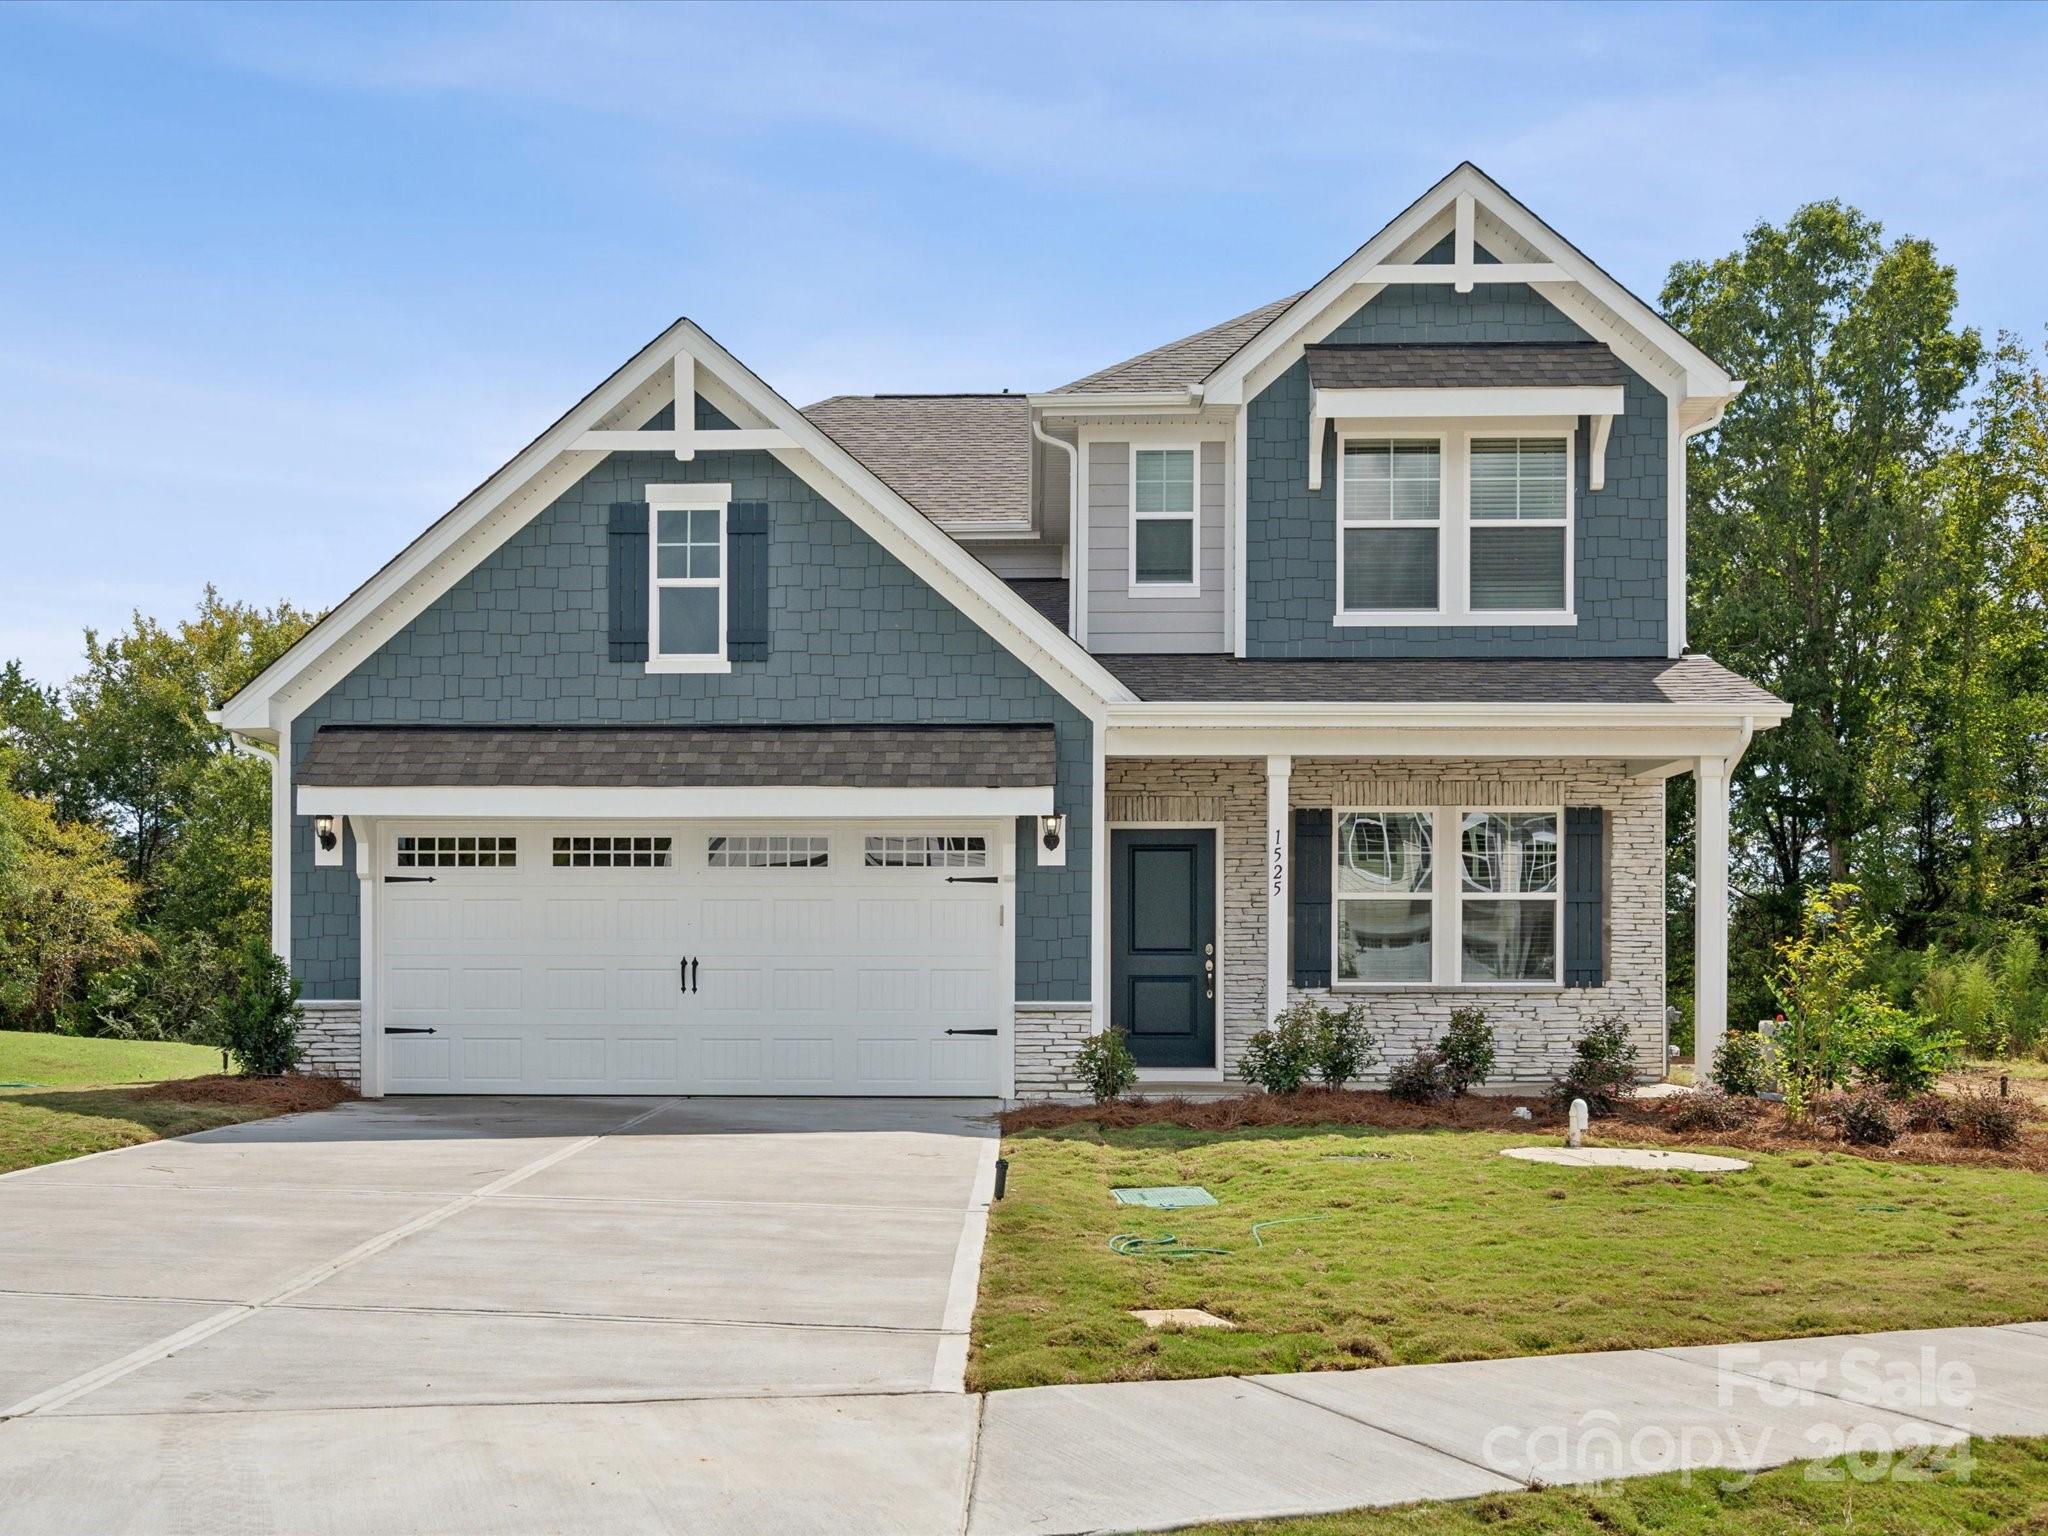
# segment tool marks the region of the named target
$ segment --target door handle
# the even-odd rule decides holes
[[[386,1026],[383,1030],[384,1035],[432,1035],[437,1032],[433,1027],[400,1027]]]
[[[678,963],[679,967],[679,991],[687,993],[689,989],[689,963],[687,958],[680,958]]]
[[[997,1028],[948,1028],[943,1032],[947,1035],[996,1036],[999,1032]]]
[[[698,989],[697,979],[698,961],[693,958],[690,962],[690,991],[694,994]]]

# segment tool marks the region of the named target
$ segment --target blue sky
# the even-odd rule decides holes
[[[1083,7],[621,7],[585,6],[0,7],[0,651],[52,681],[75,670],[82,627],[186,611],[209,579],[231,597],[331,604],[677,314],[690,314],[798,404],[838,391],[1045,387],[1307,285],[1459,159],[1472,158],[1637,291],[1653,298],[1672,260],[1727,251],[1752,222],[1839,195],[1958,263],[1967,320],[2039,338],[2048,314],[2039,254],[2048,247],[2048,7]]]

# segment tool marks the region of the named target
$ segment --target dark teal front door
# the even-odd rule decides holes
[[[1112,830],[1112,1023],[1126,1031],[1132,1051],[1141,1068],[1215,1067],[1215,833],[1209,830]]]

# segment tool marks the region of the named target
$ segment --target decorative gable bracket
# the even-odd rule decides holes
[[[1604,490],[1607,450],[1614,418],[1624,411],[1624,390],[1620,385],[1596,386],[1463,387],[1393,389],[1312,387],[1307,466],[1308,490],[1322,489],[1325,430],[1330,423],[1369,422],[1375,425],[1411,420],[1511,418],[1587,418],[1590,424],[1587,490]]]
[[[767,451],[792,449],[796,444],[789,434],[777,428],[741,428],[707,429],[695,427],[696,359],[690,352],[678,350],[673,360],[674,406],[675,427],[668,430],[584,430],[570,446],[575,450],[604,452],[672,450],[679,461],[690,461],[698,451]]]

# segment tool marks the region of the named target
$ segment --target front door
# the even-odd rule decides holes
[[[1133,830],[1112,830],[1112,1023],[1125,1030],[1137,1063],[1144,1068],[1213,1068],[1216,1064],[1215,833],[1211,830]]]

